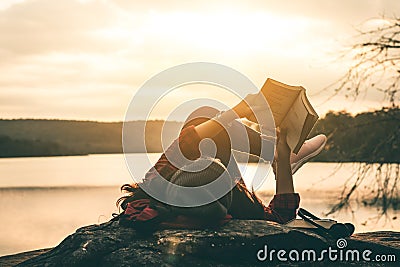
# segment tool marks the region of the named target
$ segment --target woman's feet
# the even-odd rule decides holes
[[[322,134],[320,134],[308,140],[306,140],[300,149],[297,155],[293,153],[291,153],[290,158],[292,173],[293,174],[302,166],[307,162],[319,154],[323,149],[327,141],[327,137]]]
[[[319,154],[323,149],[327,141],[327,137],[322,134],[320,134],[310,139],[306,140],[300,149],[297,155],[293,153],[290,153],[290,162],[292,173],[293,174],[301,167],[306,163]],[[276,172],[276,160],[275,158],[272,164],[272,165],[274,172],[275,174]]]

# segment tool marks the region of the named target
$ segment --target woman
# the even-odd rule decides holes
[[[157,179],[161,178],[179,186],[191,187],[205,185],[225,174],[233,181],[232,190],[208,204],[189,208],[169,205],[155,199],[148,194],[137,184],[121,186],[130,194],[119,199],[123,212],[121,218],[121,222],[128,225],[150,229],[168,227],[180,227],[197,228],[215,226],[223,224],[231,219],[259,219],[284,223],[294,218],[299,205],[300,197],[294,190],[292,175],[299,167],[322,150],[326,140],[326,136],[320,135],[306,142],[297,155],[292,154],[286,142],[286,133],[277,131],[278,135],[274,161],[274,172],[276,176],[276,193],[268,206],[264,206],[257,196],[246,188],[232,153],[232,149],[241,150],[244,142],[235,142],[231,144],[231,137],[228,133],[235,134],[237,128],[245,129],[248,141],[248,152],[257,156],[266,155],[273,149],[273,144],[259,133],[235,120],[237,117],[242,118],[254,119],[253,110],[261,108],[256,105],[259,94],[249,95],[235,107],[227,111],[218,113],[218,110],[206,107],[197,110],[189,116],[179,136],[163,154],[152,169],[146,174],[142,184],[153,189],[157,184]],[[166,196],[175,199],[180,198],[184,202],[186,198],[173,187],[165,187],[156,189],[164,191]],[[208,167],[197,172],[185,171],[180,164],[184,165],[181,155],[191,162],[184,166],[189,168],[203,165],[205,161]],[[209,150],[207,146],[200,151],[199,146],[204,139],[212,139],[215,145],[216,151]],[[204,194],[214,194],[205,190]]]

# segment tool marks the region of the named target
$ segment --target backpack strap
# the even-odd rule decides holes
[[[315,230],[323,235],[334,238],[343,238],[348,237],[352,235],[355,229],[354,225],[350,223],[335,223],[327,229],[316,221],[321,219],[319,218],[310,212],[302,208],[301,207],[298,211],[298,215],[304,220],[317,228]]]

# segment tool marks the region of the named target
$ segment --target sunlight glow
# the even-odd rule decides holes
[[[0,3],[0,10],[4,10],[16,4],[22,3],[26,1],[27,0],[1,0]]]
[[[283,17],[264,12],[250,13],[246,13],[235,11],[229,11],[203,14],[187,12],[179,12],[159,13],[155,11],[151,11],[144,15],[141,25],[137,25],[133,19],[130,23],[126,21],[117,26],[96,31],[93,33],[101,38],[110,39],[116,39],[133,44],[144,44],[146,39],[157,40],[165,46],[177,44],[184,45],[201,49],[240,53],[253,53],[257,51],[270,51],[281,50],[282,46],[288,46],[294,43],[301,43],[309,39],[308,32],[312,24],[312,19],[304,17]],[[139,27],[142,34],[138,38],[137,29]]]
[[[390,25],[390,21],[386,19],[380,18],[376,18],[374,19],[370,19],[366,21],[366,22],[361,25],[363,26],[362,29],[364,30],[368,30],[375,29],[379,27],[382,27]]]
[[[150,114],[150,119],[164,119],[182,121],[194,110],[198,107],[205,106],[212,106],[221,110],[225,110],[237,103],[241,100],[238,96],[226,89],[217,86],[205,84],[190,84],[174,89],[164,96],[155,104],[154,108]],[[212,101],[208,100],[212,99]]]

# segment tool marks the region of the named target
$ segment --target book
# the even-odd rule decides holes
[[[297,228],[303,228],[312,229],[317,228],[317,227],[306,221],[302,219],[294,219],[283,225],[290,227]],[[316,223],[327,229],[328,229],[333,225],[337,223],[337,221],[329,219],[319,219],[317,220],[312,220]]]
[[[297,154],[299,150],[311,131],[319,117],[318,115],[312,106],[306,95],[306,89],[301,86],[291,86],[268,78],[261,90],[269,105],[275,122],[275,126],[287,130],[287,142],[292,152]]]

